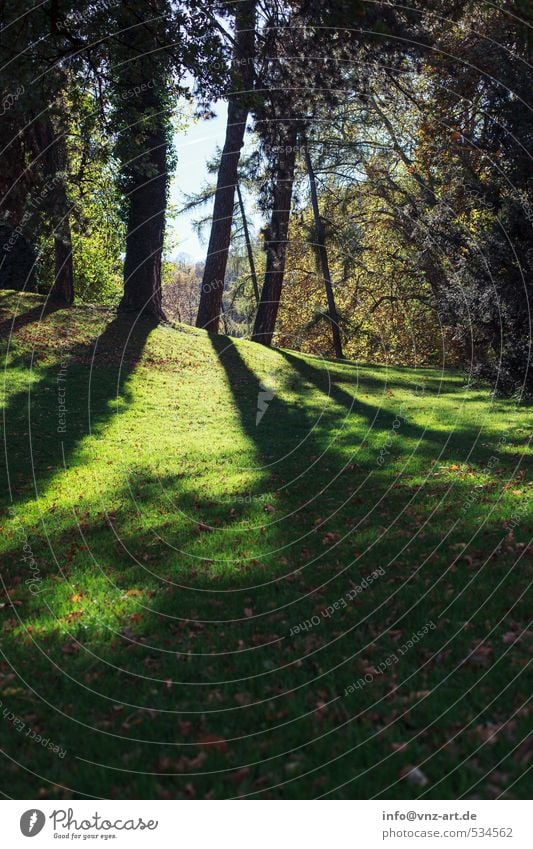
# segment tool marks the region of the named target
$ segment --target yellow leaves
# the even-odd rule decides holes
[[[3,690],[1,694],[5,697],[11,697],[22,696],[26,695],[26,691],[24,689],[15,687],[8,687]]]

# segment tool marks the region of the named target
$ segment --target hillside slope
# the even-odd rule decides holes
[[[43,300],[36,295],[0,294],[5,453],[2,470],[1,557],[3,586],[0,738],[9,793],[16,798],[112,797],[119,791],[124,798],[329,797],[447,798],[527,795],[522,776],[527,766],[527,624],[524,594],[531,576],[531,484],[524,472],[531,455],[529,412],[466,387],[457,373],[338,364],[183,327],[158,327],[88,307],[42,313]]]

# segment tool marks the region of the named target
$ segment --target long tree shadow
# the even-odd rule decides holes
[[[14,315],[10,318],[0,321],[0,339],[9,339],[12,333],[16,333],[19,330],[33,323],[38,322],[61,309],[63,307],[56,302],[48,300],[23,313]]]
[[[42,365],[43,355],[34,351],[30,363],[30,379],[19,391],[10,395],[3,410],[4,462],[2,470],[2,486],[8,494],[8,502],[28,498],[32,490],[37,498],[49,480],[68,465],[69,459],[83,439],[108,421],[119,409],[121,400],[127,400],[127,382],[142,356],[149,335],[157,326],[152,320],[142,317],[118,316],[109,323],[98,337],[85,344],[65,345],[59,357],[52,348],[53,363],[49,365],[49,351],[44,354],[46,365]],[[98,377],[92,380],[96,368]]]
[[[310,382],[323,394],[350,413],[364,416],[371,430],[388,434],[393,433],[400,421],[401,436],[411,441],[412,446],[416,444],[416,453],[430,460],[439,459],[459,463],[469,458],[475,449],[475,463],[485,464],[494,453],[494,446],[489,445],[481,440],[482,427],[460,426],[450,427],[447,433],[428,426],[409,422],[401,404],[398,409],[390,410],[383,406],[367,403],[361,396],[363,390],[378,385],[385,392],[393,385],[386,378],[380,383],[366,375],[362,376],[359,385],[362,392],[351,394],[340,386],[338,382],[343,382],[343,375],[336,373],[335,362],[328,363],[325,369],[314,368],[301,357],[284,350],[277,351],[305,380]],[[424,393],[434,393],[434,382],[431,378],[428,386],[422,372],[421,379],[421,387]],[[457,411],[465,401],[460,386],[456,386]],[[396,382],[394,387],[406,390],[410,389],[408,383],[403,384]],[[509,458],[520,459],[521,452],[508,452]],[[416,390],[413,395],[413,401],[416,401]],[[437,385],[442,389],[442,381]]]
[[[277,371],[283,384],[283,369],[280,365],[274,366],[274,375],[268,375],[263,382],[246,363],[232,338],[212,335],[209,339],[226,374],[243,429],[257,450],[259,463],[263,468],[266,486],[277,486],[281,500],[296,500],[299,509],[309,511],[314,503],[325,497],[331,506],[340,500],[334,492],[336,478],[343,473],[348,461],[347,453],[342,451],[339,439],[345,425],[344,416],[326,402],[309,403],[309,396],[313,391],[315,378],[313,368],[300,372],[289,370],[292,374],[290,389],[301,397],[301,404],[291,403],[283,399],[283,386],[276,387]],[[289,524],[294,521],[294,504],[286,519]],[[349,398],[348,393],[342,393],[344,400]]]
[[[272,462],[286,462],[303,439],[308,437],[310,429],[310,422],[304,411],[284,402],[277,391],[275,375],[270,375],[264,383],[246,364],[235,343],[230,337],[210,335],[209,339],[224,370],[237,407],[243,429],[257,449],[264,465],[268,465]]]

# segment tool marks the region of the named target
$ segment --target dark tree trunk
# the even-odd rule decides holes
[[[254,77],[253,62],[255,43],[255,14],[256,0],[245,0],[235,6],[235,46],[232,70],[233,90],[228,102],[226,134],[218,174],[211,230],[201,289],[201,294],[196,325],[214,333],[218,332],[227,262],[229,250],[239,163],[249,110],[249,94],[252,90]]]
[[[66,176],[68,169],[68,155],[64,137],[56,134],[50,120],[35,120],[33,126],[32,144],[38,160],[43,165],[44,181],[43,191],[46,197],[43,205],[49,207],[54,229],[54,279],[49,298],[59,304],[71,305],[74,301],[74,277],[70,220],[70,205],[67,193]]]
[[[276,323],[284,277],[289,221],[295,170],[297,131],[295,125],[289,127],[279,153],[273,195],[273,204],[270,223],[265,235],[266,267],[262,291],[251,340],[269,346],[271,345]]]
[[[341,335],[338,320],[338,316],[331,279],[326,244],[325,230],[319,207],[315,176],[311,158],[306,144],[304,144],[304,152],[309,179],[312,205],[316,236],[316,250],[319,258],[325,285],[328,307],[328,315],[331,326],[333,342],[336,357],[342,359],[343,355]]]
[[[58,303],[63,303],[70,306],[74,301],[74,279],[71,234],[68,209],[56,227],[54,234],[54,282],[50,294],[50,299]]]
[[[147,139],[146,148],[150,166],[150,174],[139,172],[132,177],[132,187],[128,194],[128,209],[126,247],[124,266],[124,293],[118,308],[119,312],[135,312],[150,316],[158,320],[164,320],[165,316],[162,306],[161,269],[164,234],[165,213],[167,201],[167,145],[165,127],[156,127]]]
[[[10,113],[2,115],[0,131],[0,197],[2,213],[0,223],[0,288],[4,288],[30,292],[35,291],[35,273],[36,252],[34,242],[34,228],[26,226],[27,222],[25,215],[27,201],[32,192],[34,176],[33,169],[28,167],[25,139],[29,136],[29,128],[22,132],[20,117]],[[29,146],[36,154],[30,137]]]
[[[51,148],[57,180],[54,190],[54,209],[55,213],[54,228],[54,281],[50,295],[51,300],[71,306],[74,301],[74,276],[70,218],[70,203],[67,195],[66,184],[64,176],[67,168],[67,152],[63,137],[58,137]]]
[[[36,255],[34,247],[24,234],[7,224],[0,222],[0,289],[12,289],[20,291],[35,292],[35,281],[34,270],[36,259]]]

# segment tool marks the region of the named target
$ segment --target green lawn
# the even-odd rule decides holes
[[[130,322],[102,309],[78,308],[40,315],[42,298],[5,292],[0,296],[4,386],[5,459],[2,463],[1,559],[4,596],[1,603],[0,716],[3,793],[14,798],[313,798],[458,798],[527,797],[529,712],[527,589],[532,572],[530,451],[531,409],[492,399],[483,387],[468,389],[458,372],[336,363],[194,330]]]

